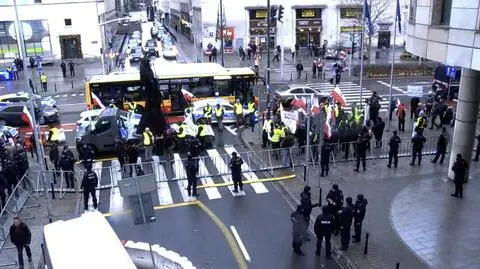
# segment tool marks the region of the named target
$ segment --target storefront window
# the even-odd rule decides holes
[[[321,18],[321,9],[296,9],[296,42],[299,46],[303,48],[311,46],[319,47],[321,44],[320,35],[321,37],[321,27],[322,23]]]
[[[48,22],[44,20],[33,20],[31,21],[23,21],[22,24],[27,57],[34,56],[42,56],[51,54],[51,44],[48,26]],[[15,25],[14,22],[0,22],[0,59],[15,58],[19,53],[17,42]]]

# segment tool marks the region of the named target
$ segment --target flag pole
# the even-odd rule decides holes
[[[362,99],[363,85],[363,74],[364,54],[364,46],[365,26],[365,19],[366,7],[365,5],[366,1],[363,1],[362,23],[361,43],[360,52],[360,76],[359,83],[360,89],[359,102],[360,110],[362,107],[362,103],[363,103]]]
[[[396,39],[397,31],[397,24],[398,18],[396,15],[394,25],[394,36],[393,43],[392,56],[392,60],[390,74],[390,79],[389,96],[388,115],[387,132],[389,131],[391,119],[390,118],[391,109],[392,99],[392,94],[393,80],[394,70],[395,50]]]

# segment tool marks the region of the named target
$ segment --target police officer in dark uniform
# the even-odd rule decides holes
[[[318,216],[315,222],[314,226],[314,230],[317,237],[316,252],[316,256],[320,256],[321,252],[321,248],[323,239],[325,239],[326,256],[327,260],[331,258],[331,236],[333,229],[333,222],[334,222],[333,218],[329,212],[328,206],[322,206],[322,214]]]
[[[350,232],[353,219],[354,211],[355,213],[355,208],[352,202],[352,198],[347,196],[346,201],[346,206],[342,208],[341,212],[340,213],[340,230],[341,242],[341,246],[340,250],[347,250],[349,245],[350,237]]]
[[[241,164],[242,165],[243,164],[243,160],[238,156],[236,152],[232,152],[232,158],[229,165],[231,170],[232,176],[232,180],[234,184],[234,188],[233,192],[238,194],[238,186],[240,189],[240,191],[243,191],[242,172]]]
[[[412,162],[409,164],[414,167],[416,158],[418,155],[418,165],[421,165],[422,153],[423,146],[426,141],[426,139],[423,135],[421,131],[418,131],[411,141],[412,143]]]
[[[121,139],[117,137],[116,140],[114,147],[115,151],[115,154],[117,158],[121,168],[121,171],[124,172],[125,159],[126,151],[125,145]]]
[[[186,170],[187,174],[188,184],[187,188],[188,196],[192,196],[193,195],[194,197],[198,196],[197,191],[197,174],[199,169],[198,162],[194,159],[192,157],[191,153],[188,153],[187,161],[186,166]]]
[[[353,237],[353,242],[360,242],[361,240],[362,223],[364,219],[366,212],[366,206],[368,203],[367,199],[364,198],[363,194],[357,194],[357,199],[354,206],[355,209],[354,214],[354,229],[355,233]]]
[[[452,171],[454,171],[454,177],[455,191],[451,196],[458,198],[463,198],[463,183],[464,185],[468,165],[466,161],[461,154],[457,154],[456,159],[452,167]]]
[[[310,216],[313,208],[319,206],[319,204],[313,204],[311,198],[311,187],[309,186],[305,186],[303,191],[300,195],[300,200],[301,212],[306,221],[307,227],[307,229],[310,223]],[[308,234],[306,240],[309,241]]]
[[[342,192],[339,188],[337,184],[333,184],[332,188],[327,195],[326,198],[330,212],[334,218],[334,224],[333,229],[335,236],[338,235],[340,228],[339,216],[339,212],[341,209],[343,205],[343,201],[344,197]]]
[[[319,176],[323,177],[324,175],[328,176],[329,168],[329,164],[330,154],[333,149],[333,147],[329,142],[327,137],[325,137],[323,141],[323,143],[321,147],[321,161],[320,159],[321,165],[321,175]]]
[[[91,168],[95,155],[94,151],[86,144],[83,144],[82,148],[80,149],[79,156],[82,163],[85,169]]]
[[[18,182],[17,176],[14,164],[12,162],[9,158],[6,158],[5,161],[2,172],[3,174],[4,179],[6,180],[8,193],[9,196],[12,195],[14,189]],[[18,196],[18,193],[15,194]]]
[[[366,153],[368,141],[367,140],[363,135],[359,134],[358,137],[356,144],[356,161],[357,159],[356,165],[356,169],[353,170],[359,173],[360,161],[362,161],[363,171],[367,170],[366,169]]]
[[[393,136],[391,137],[388,146],[389,144],[389,154],[387,167],[390,168],[391,168],[392,160],[393,158],[394,164],[394,168],[397,168],[398,162],[398,151],[401,140],[399,136],[397,135],[397,131],[393,131]]]
[[[81,189],[83,189],[84,199],[84,209],[88,211],[88,205],[89,195],[91,195],[93,201],[94,209],[97,209],[97,198],[95,195],[95,189],[97,186],[98,182],[98,178],[95,172],[93,171],[91,166],[90,165],[87,169],[86,173],[84,175],[81,185]]]

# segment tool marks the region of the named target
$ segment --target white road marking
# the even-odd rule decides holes
[[[64,95],[61,96],[63,97],[68,97],[68,95],[66,94]]]
[[[202,185],[209,185],[214,184],[214,182],[212,178],[206,175],[209,175],[209,173],[202,158],[199,161],[199,175],[201,178]],[[218,199],[222,198],[219,192],[217,187],[207,187],[205,189],[207,196],[210,200]]]
[[[207,149],[207,153],[211,158],[215,166],[219,172],[223,174],[228,173],[228,166],[225,162],[222,157],[216,149]],[[238,193],[233,192],[234,188],[231,184],[228,188],[233,196],[244,196],[246,192],[238,190]],[[222,175],[222,178],[226,184],[232,182],[229,177],[230,176],[224,175]]]
[[[57,98],[61,96],[60,95],[56,95],[53,97]]]
[[[235,239],[236,239],[237,243],[241,250],[241,251],[247,262],[251,262],[251,259],[240,237],[235,227],[234,226],[230,226],[230,228]]]
[[[158,181],[157,187],[157,191],[160,205],[166,205],[173,204],[173,201],[170,189],[167,180],[166,182],[167,178],[165,171],[163,167],[159,162],[159,157],[155,155],[152,157],[154,161],[154,172],[157,183]]]
[[[178,153],[174,153],[173,170],[174,168],[175,175],[177,179],[180,178],[186,178],[186,175],[180,155]],[[184,179],[182,180],[177,180],[177,183],[179,187],[182,197],[185,202],[195,200],[197,199],[194,197],[189,197],[186,188],[187,184],[188,186],[188,181]]]
[[[228,126],[225,126],[224,124],[224,128],[231,133],[236,136],[237,134],[235,130]]]
[[[79,96],[84,96],[84,93],[80,93]]]
[[[392,86],[392,89],[395,90],[400,91],[402,93],[407,93],[407,90],[404,90],[396,86]],[[388,83],[382,81],[378,81],[376,82],[390,88],[391,85]]]
[[[71,94],[72,97],[75,97],[77,95],[75,94]]]
[[[118,160],[114,159],[113,161],[112,159],[112,170],[113,168],[112,175],[112,185],[110,201],[110,207],[109,212],[119,212],[123,210],[123,198],[120,193],[120,191],[118,185],[118,181],[122,179],[122,169]]]
[[[69,103],[67,104],[59,104],[55,105],[58,107],[69,106],[86,106],[86,103]]]
[[[268,193],[268,190],[263,183],[259,182],[260,183],[254,183],[250,184],[251,186],[257,194],[266,193]],[[246,177],[247,180],[258,180],[258,178],[254,172],[246,172],[242,174]],[[243,172],[244,171],[250,171],[250,168],[248,164],[247,165],[247,160],[242,160],[244,161],[241,167]],[[236,151],[234,147],[229,146],[224,148],[227,153],[231,155],[232,153]]]

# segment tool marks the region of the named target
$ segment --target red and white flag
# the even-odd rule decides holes
[[[327,111],[327,121],[331,120],[334,121],[335,119],[335,115],[334,111],[331,104],[330,106],[329,104]]]
[[[181,91],[184,97],[187,102],[191,102],[191,101],[194,96],[192,93],[184,89],[181,89]]]
[[[94,105],[96,105],[100,106],[101,109],[105,109],[105,105],[101,102],[100,98],[92,92],[92,96]]]
[[[346,101],[345,97],[339,87],[338,86],[334,88],[331,94],[332,94],[332,96],[335,101],[336,102],[340,103],[342,107],[346,107]]]
[[[317,114],[321,112],[319,102],[317,97],[312,98],[314,99],[313,101],[311,110],[313,114]]]
[[[300,108],[304,110],[306,110],[306,103],[304,99],[305,98],[300,99],[299,100],[296,96],[292,102],[292,105],[298,108]]]
[[[328,120],[327,121],[324,126],[324,133],[327,137],[329,140],[332,135],[332,129]]]
[[[28,123],[28,124],[33,130],[33,123],[32,114],[31,116],[30,112],[26,106],[24,106],[23,109],[22,113],[21,118],[24,122]]]

